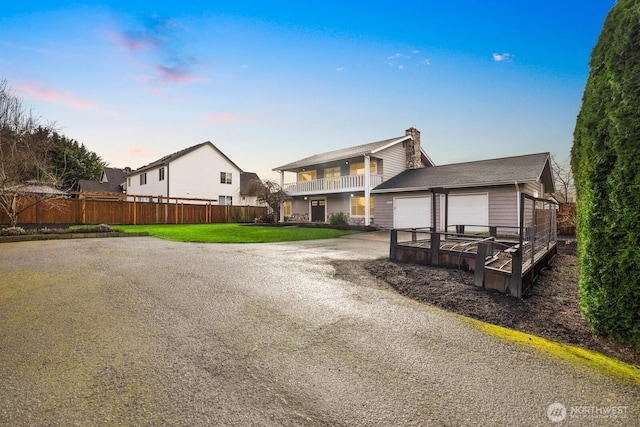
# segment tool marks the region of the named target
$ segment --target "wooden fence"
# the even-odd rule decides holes
[[[172,224],[223,223],[241,223],[254,222],[255,218],[265,215],[267,211],[266,207],[246,206],[226,206],[214,205],[211,201],[195,199],[137,197],[124,195],[119,197],[107,198],[88,197],[60,199],[41,200],[34,203],[19,215],[18,225],[38,224]],[[4,213],[0,213],[0,224],[8,224],[9,220]]]

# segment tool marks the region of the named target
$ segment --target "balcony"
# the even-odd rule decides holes
[[[332,178],[327,178],[284,184],[283,188],[287,194],[294,196],[348,192],[365,191],[365,175],[349,175]],[[380,175],[372,175],[370,177],[370,188],[373,188],[383,182],[383,177]]]

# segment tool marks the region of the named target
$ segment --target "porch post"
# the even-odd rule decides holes
[[[365,226],[370,226],[370,159],[369,155],[364,155],[364,187],[365,195],[364,193],[365,199]]]
[[[280,202],[279,217],[279,222],[284,222],[284,209],[283,202]],[[284,171],[279,171],[280,173],[280,187],[283,191],[284,189]]]

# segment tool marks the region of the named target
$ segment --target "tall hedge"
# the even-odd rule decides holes
[[[636,0],[618,0],[607,16],[598,40],[591,54],[589,74],[575,128],[571,159],[577,195],[577,233],[579,249],[580,279],[580,307],[596,333],[607,335],[640,351],[640,3]]]

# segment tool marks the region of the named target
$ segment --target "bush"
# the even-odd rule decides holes
[[[0,231],[0,235],[5,236],[10,236],[25,235],[28,233],[21,227],[9,227],[7,228],[2,228]]]
[[[345,213],[341,212],[336,212],[329,215],[329,223],[332,225],[348,225],[349,221],[348,217]]]
[[[580,265],[580,308],[596,333],[607,335],[640,351],[640,249],[638,245],[640,237],[640,126],[637,113],[640,109],[640,43],[640,11],[635,0],[619,0],[607,16],[597,43],[591,54],[590,71],[584,92],[581,109],[577,118],[571,160],[577,195],[577,222],[578,254]]]
[[[271,224],[275,223],[275,219],[274,214],[265,214],[253,220],[256,223],[267,224]]]

